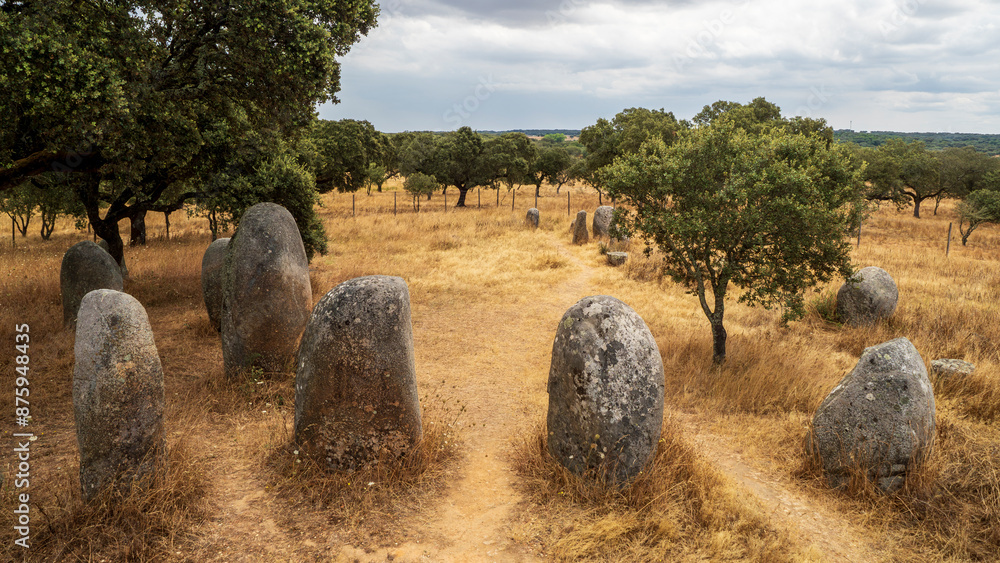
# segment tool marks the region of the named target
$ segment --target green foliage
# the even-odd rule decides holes
[[[455,207],[464,207],[465,193],[472,187],[485,184],[487,178],[484,173],[483,158],[485,149],[483,138],[467,126],[463,126],[456,131],[446,134],[437,145],[434,155],[433,175],[443,184],[447,186],[455,186],[461,194]]]
[[[524,133],[512,132],[485,140],[481,162],[483,176],[490,178],[506,186],[508,191],[513,189],[515,185],[519,185],[530,180],[529,175],[538,157],[538,150]]]
[[[395,149],[388,136],[376,130],[370,122],[350,119],[344,119],[339,121],[319,120],[312,129],[311,136],[316,148],[318,158],[314,165],[316,170],[317,184],[322,194],[335,189],[341,192],[355,192],[374,183],[380,187],[387,177],[395,173],[396,167]]]
[[[611,121],[601,118],[597,123],[582,130],[579,139],[586,149],[584,165],[576,170],[575,177],[590,184],[599,190],[603,187],[598,170],[609,165],[618,157],[631,152],[636,152],[645,141],[657,137],[666,145],[672,144],[682,127],[671,112],[641,108],[628,108],[617,114]]]
[[[715,345],[714,358],[717,363],[725,359],[724,300],[730,283],[743,290],[738,300],[749,305],[786,307],[786,318],[799,318],[804,312],[802,293],[807,288],[828,280],[835,274],[850,276],[849,244],[845,237],[859,201],[861,179],[844,147],[828,148],[821,136],[790,133],[787,122],[762,109],[762,104],[737,120],[721,117],[736,108],[729,104],[721,111],[712,113],[711,122],[685,132],[670,147],[659,137],[643,143],[639,151],[624,154],[600,174],[609,194],[625,201],[628,208],[619,208],[617,219],[625,232],[641,234],[665,254],[664,272],[696,294],[712,326]]]
[[[248,133],[290,137],[314,120],[315,104],[336,98],[340,80],[338,58],[374,26],[379,7],[371,0],[207,0],[192,6],[161,2],[57,2],[5,4],[0,12],[0,114],[5,117],[0,137],[0,192],[14,187],[27,179],[53,170],[81,178],[76,189],[97,234],[108,241],[113,257],[122,257],[118,221],[178,202],[163,197],[172,193],[183,199],[198,194],[174,189],[179,185],[203,184],[205,171],[216,171],[226,142],[236,151]]]
[[[419,211],[420,200],[422,196],[430,196],[435,190],[439,188],[439,184],[434,177],[420,172],[416,172],[406,177],[404,184],[404,189],[413,196],[413,202],[415,210]]]
[[[539,188],[542,182],[546,182],[557,187],[557,194],[563,184],[570,180],[569,171],[574,161],[567,150],[561,146],[551,146],[541,150],[538,157],[534,162],[530,175],[532,182]]]
[[[25,238],[31,220],[35,213],[37,205],[37,189],[29,182],[25,182],[15,188],[3,193],[0,199],[0,211],[9,216],[19,232]]]
[[[566,135],[562,133],[550,133],[543,136],[540,143],[544,146],[549,145],[555,145],[562,144],[566,139]]]
[[[940,165],[935,155],[928,151],[922,142],[916,141],[909,143],[899,139],[892,139],[875,149],[855,149],[856,157],[866,163],[864,179],[870,184],[865,197],[873,201],[891,201],[901,208],[908,200],[914,204],[914,217],[919,218],[919,214],[921,202],[927,199],[937,197],[948,190],[941,183]]]
[[[973,191],[958,205],[958,212],[960,219],[959,228],[962,238],[962,245],[966,245],[968,238],[975,229],[981,225],[988,223],[1000,224],[1000,191],[988,190]],[[968,223],[967,228],[964,224]]]

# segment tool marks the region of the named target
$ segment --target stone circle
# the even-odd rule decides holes
[[[610,238],[610,229],[613,217],[614,209],[612,206],[600,206],[595,210],[592,227],[593,235],[594,239],[605,238]]]

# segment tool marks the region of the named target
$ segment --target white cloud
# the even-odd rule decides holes
[[[867,129],[945,130],[957,123],[985,132],[998,131],[997,104],[1000,80],[994,70],[1000,43],[1000,16],[986,0],[942,2],[915,0],[875,4],[854,0],[793,4],[776,0],[688,2],[549,0],[541,2],[461,2],[422,0],[386,0],[380,26],[344,57],[342,106],[320,110],[323,117],[368,119],[384,130],[453,128],[443,117],[449,109],[476,96],[476,88],[486,78],[495,88],[464,121],[482,128],[503,129],[538,125],[526,120],[544,116],[550,127],[581,127],[596,121],[595,107],[609,116],[628,106],[662,107],[686,118],[717,99],[745,101],[761,95],[782,106],[787,115],[808,111],[813,117],[826,117],[836,127],[847,127],[852,115],[862,115]]]

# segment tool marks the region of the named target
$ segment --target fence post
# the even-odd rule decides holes
[[[570,202],[571,200],[570,193],[571,192],[567,191],[567,213],[568,217],[571,213],[570,210],[571,206]]]
[[[538,194],[536,189],[534,208],[538,209]]]
[[[516,196],[516,191],[512,191],[512,205],[511,210],[513,213],[514,209],[514,204]]]
[[[356,207],[355,200],[356,194],[352,194],[352,217],[356,216]]]
[[[481,209],[481,188],[477,188],[477,209]]]
[[[447,192],[445,189],[444,194],[444,211],[447,212]]]
[[[397,213],[397,192],[394,191],[393,193],[394,197],[394,217]]]
[[[952,228],[952,223],[950,222],[949,224],[947,240],[946,253],[946,257],[947,257],[950,251],[950,243]]]
[[[500,199],[499,196],[500,192],[499,191],[499,186],[497,189],[497,206],[499,209],[499,203]]]

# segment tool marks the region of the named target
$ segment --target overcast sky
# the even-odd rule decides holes
[[[464,124],[478,130],[581,128],[629,107],[664,108],[684,120],[716,100],[747,102],[761,95],[780,106],[784,114],[823,117],[836,129],[1000,133],[1000,0],[815,1],[749,0],[722,1],[566,0],[460,1],[444,0],[382,0],[379,25],[342,59],[341,104],[320,107],[322,119],[367,119],[380,131],[453,130]]]

